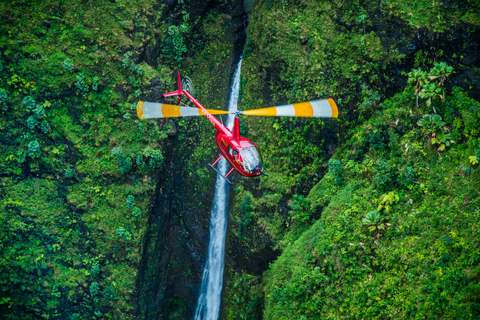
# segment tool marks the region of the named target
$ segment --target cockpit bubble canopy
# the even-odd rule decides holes
[[[247,172],[253,174],[259,174],[263,172],[263,163],[261,155],[258,149],[254,145],[250,143],[248,147],[241,149],[239,155],[240,159],[240,163],[243,169]]]

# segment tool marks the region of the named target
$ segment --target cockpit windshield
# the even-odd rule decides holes
[[[257,149],[257,148],[252,145],[253,146],[241,149],[240,154],[240,163],[242,166],[243,170],[250,173],[255,174],[263,172],[263,164],[262,160],[261,155]]]

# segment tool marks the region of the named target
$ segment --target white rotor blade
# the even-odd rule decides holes
[[[246,115],[263,116],[280,116],[303,117],[333,118],[338,118],[338,108],[336,104],[333,99],[327,98],[329,99],[316,100],[305,102],[286,105],[276,106],[267,108],[248,110],[242,112]]]
[[[199,116],[203,115],[202,110],[198,108],[175,105],[142,101],[139,101],[137,105],[137,114],[140,119],[160,118],[177,117]],[[211,114],[228,114],[228,111],[207,109]]]

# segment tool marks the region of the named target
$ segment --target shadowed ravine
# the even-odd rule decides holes
[[[200,293],[194,319],[217,320],[219,314],[223,281],[225,246],[225,238],[227,226],[228,212],[228,203],[229,185],[221,176],[217,176],[214,199],[211,212],[210,229],[210,237],[208,249],[208,256],[202,278]],[[236,111],[240,84],[240,73],[242,60],[241,57],[235,70],[229,97],[228,108],[230,112]],[[227,171],[227,161],[222,158],[219,163],[219,170],[224,175]],[[231,131],[233,123],[234,115],[229,115],[227,119],[227,126]]]

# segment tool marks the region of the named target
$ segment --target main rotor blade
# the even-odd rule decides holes
[[[265,116],[280,116],[303,117],[333,118],[338,118],[338,109],[336,104],[333,99],[329,98],[327,99],[310,101],[308,102],[298,103],[286,105],[277,106],[266,108],[242,111],[244,115]]]
[[[197,108],[175,105],[159,103],[148,102],[144,101],[139,101],[137,105],[137,114],[140,119],[159,118],[178,117],[199,116],[203,115],[201,109]],[[228,111],[207,109],[211,114],[228,114]]]

